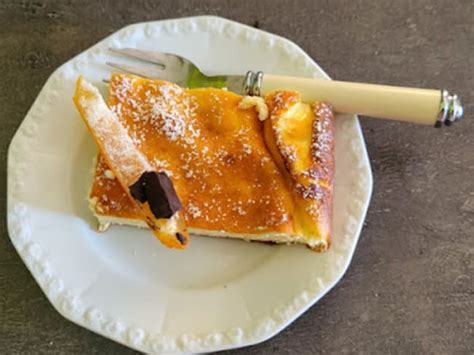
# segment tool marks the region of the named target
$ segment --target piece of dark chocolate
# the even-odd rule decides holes
[[[156,172],[150,171],[142,174],[138,181],[129,187],[131,193],[134,198],[143,203],[148,201],[150,209],[156,218],[169,218],[183,207],[177,195],[171,180],[164,172]]]
[[[181,204],[173,186],[172,182],[164,172],[147,172],[145,176],[145,194],[151,210],[156,218],[169,218],[176,212],[182,208]]]
[[[144,175],[143,173],[138,180],[132,185],[128,188],[131,194],[134,198],[142,203],[146,202],[146,198],[143,179]]]
[[[180,233],[178,233],[180,232],[176,233],[176,237],[181,244],[184,245],[185,245],[187,241],[185,237]]]

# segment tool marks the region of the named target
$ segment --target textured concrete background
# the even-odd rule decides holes
[[[374,192],[365,227],[351,266],[343,280],[321,301],[279,335],[263,344],[229,353],[269,354],[274,353],[331,353],[474,354],[474,121],[472,115],[474,107],[473,75],[474,37],[473,1],[409,0],[335,1],[75,1],[1,1],[0,6],[0,114],[1,194],[0,213],[5,216],[6,157],[9,141],[47,78],[57,66],[128,23],[201,14],[221,15],[287,37],[300,45],[335,79],[452,89],[464,99],[467,117],[455,127],[443,130],[361,118],[374,173]],[[5,222],[3,217],[0,223],[0,353],[104,353],[125,354],[132,351],[66,321],[51,306],[21,261],[8,239]]]

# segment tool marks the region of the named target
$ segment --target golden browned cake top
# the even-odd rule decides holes
[[[309,244],[314,250],[325,250],[329,246],[332,232],[332,205],[334,158],[333,113],[331,107],[324,103],[305,104],[301,102],[298,93],[286,91],[275,92],[265,98],[266,105],[255,98],[248,99],[222,89],[184,89],[174,84],[162,81],[152,81],[128,75],[114,74],[110,82],[109,106],[115,111],[135,143],[157,170],[164,170],[171,178],[183,205],[185,218],[189,229],[251,235],[280,233],[290,237],[284,240]],[[98,215],[126,220],[136,220],[140,216],[100,155],[90,196]],[[253,107],[255,103],[260,110],[260,116],[270,116],[262,123]]]
[[[254,110],[238,108],[242,97],[231,92],[218,89],[184,89],[168,82],[152,81],[127,75],[113,75],[110,84],[109,105],[125,126],[136,144],[154,165],[155,170],[165,170],[171,178],[183,205],[188,227],[196,229],[223,231],[233,233],[258,233],[279,232],[293,234],[294,201],[286,180],[274,161],[265,144],[262,125]],[[121,187],[109,172],[103,160],[99,159],[91,196],[96,202],[96,213],[127,218],[137,218],[137,213]]]

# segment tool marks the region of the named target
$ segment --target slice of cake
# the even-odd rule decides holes
[[[126,130],[137,149],[145,156],[153,171],[164,172],[170,179],[181,202],[187,227],[192,234],[281,243],[302,243],[317,251],[326,250],[330,244],[332,228],[333,157],[333,115],[330,106],[320,103],[309,105],[301,102],[296,92],[276,92],[263,99],[246,98],[225,90],[209,88],[185,89],[169,82],[149,80],[129,75],[113,74],[110,82],[108,105]],[[90,195],[91,207],[103,231],[109,224],[124,224],[146,227],[141,210],[120,182],[105,156],[99,154]]]
[[[127,196],[129,203],[137,210],[137,215],[153,232],[160,241],[168,247],[183,249],[188,245],[188,234],[181,211],[181,205],[169,177],[163,172],[155,172],[146,155],[138,149],[135,143],[129,135],[127,130],[114,113],[107,106],[97,88],[80,77],[77,82],[74,102],[92,136],[96,142],[104,160]]]

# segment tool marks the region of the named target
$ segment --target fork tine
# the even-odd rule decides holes
[[[107,62],[108,65],[126,72],[151,79],[157,79],[171,81],[181,85],[185,85],[188,79],[189,74],[197,70],[201,73],[198,67],[193,64],[192,62],[181,56],[167,53],[143,50],[131,48],[114,48],[112,47],[108,49],[114,53],[140,60],[142,64],[137,63],[137,67],[125,64],[119,64],[115,62]]]
[[[175,59],[181,59],[181,57],[165,53],[150,51],[143,50],[132,48],[118,48],[110,47],[109,50],[114,53],[151,63],[156,64],[165,68],[168,60],[172,57]]]
[[[154,75],[153,74],[150,70],[146,70],[145,68],[136,67],[107,61],[106,64],[111,67],[118,69],[122,71],[142,77],[150,79],[154,79]]]

